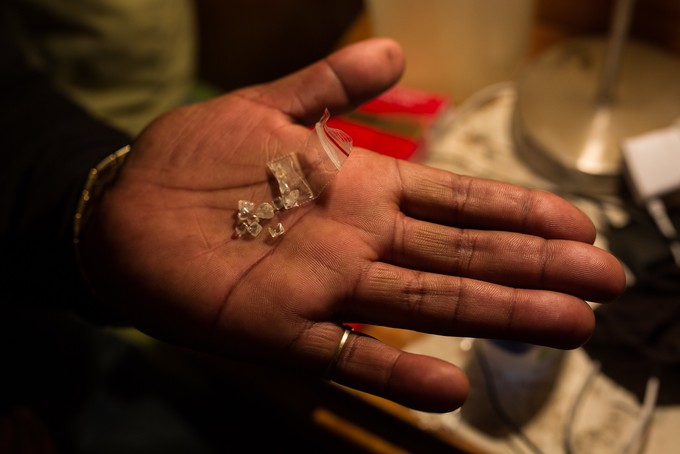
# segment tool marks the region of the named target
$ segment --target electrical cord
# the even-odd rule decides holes
[[[580,407],[585,397],[587,391],[592,385],[600,370],[601,366],[599,361],[595,361],[583,385],[580,389],[574,401],[566,421],[564,432],[565,450],[566,454],[573,454],[576,452],[574,447],[573,436],[573,427],[577,411]]]
[[[659,379],[655,376],[650,376],[647,381],[645,393],[641,410],[637,421],[631,432],[630,436],[623,446],[621,454],[632,454],[636,449],[640,449],[642,443],[650,428],[654,410],[656,406],[659,387]],[[575,454],[576,450],[574,446],[573,435],[573,427],[579,408],[581,408],[587,392],[592,386],[600,370],[601,364],[595,360],[590,372],[573,403],[565,424],[564,434],[565,452],[568,454]]]
[[[637,423],[628,442],[624,447],[623,454],[631,454],[634,450],[640,447],[650,428],[654,410],[656,405],[660,383],[658,377],[652,376],[647,381],[646,389],[641,412]]]
[[[541,449],[522,429],[503,407],[499,395],[487,357],[480,347],[475,350],[475,355],[483,377],[486,391],[493,410],[499,419],[523,444],[532,454],[544,454]],[[645,393],[640,413],[630,436],[621,449],[621,454],[633,454],[641,445],[650,429],[660,385],[659,379],[655,376],[650,376],[647,381]],[[573,436],[574,422],[588,392],[592,387],[601,367],[599,361],[595,361],[587,377],[577,395],[566,419],[564,429],[564,448],[566,454],[576,454]]]

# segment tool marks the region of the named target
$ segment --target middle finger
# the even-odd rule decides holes
[[[618,270],[616,259],[609,253],[586,243],[556,239],[545,239],[537,236],[511,232],[455,228],[422,221],[401,215],[395,230],[394,240],[384,253],[383,260],[393,264],[419,270],[471,278],[514,287],[551,290],[573,294],[581,298],[593,301],[608,301],[616,296],[618,290],[604,286],[602,282],[609,282],[613,270]]]

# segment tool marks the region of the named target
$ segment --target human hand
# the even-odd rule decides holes
[[[344,329],[338,324],[352,322],[390,326],[443,335],[505,338],[571,349],[585,342],[593,330],[594,316],[584,300],[605,301],[615,298],[625,286],[623,271],[615,257],[591,245],[596,234],[590,221],[575,207],[555,195],[505,184],[460,176],[356,148],[334,180],[315,202],[281,213],[288,232],[274,241],[233,237],[234,217],[240,198],[260,202],[273,199],[266,164],[272,158],[297,150],[308,138],[309,128],[326,107],[334,114],[357,105],[394,84],[403,69],[402,53],[393,41],[377,39],[354,45],[280,81],[239,90],[213,100],[176,109],[154,122],[139,136],[118,178],[98,203],[81,243],[85,274],[100,297],[124,313],[135,326],[160,339],[206,351],[297,365],[321,376],[333,358]],[[462,404],[469,386],[463,372],[453,365],[434,358],[402,352],[366,335],[352,334],[333,369],[332,380],[425,411],[449,411]]]

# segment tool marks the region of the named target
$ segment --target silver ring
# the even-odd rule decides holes
[[[332,374],[339,359],[350,334],[352,333],[353,329],[351,326],[345,325],[341,325],[344,329],[342,336],[339,342],[334,355],[332,359],[328,365],[325,372],[325,378],[330,381]]]

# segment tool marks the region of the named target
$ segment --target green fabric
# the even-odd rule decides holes
[[[16,0],[14,4],[14,30],[32,64],[52,75],[55,84],[93,114],[134,136],[154,117],[186,101],[193,83],[195,74],[196,46],[195,14],[192,2],[188,0]]]

